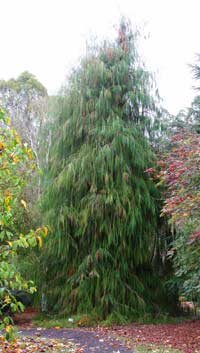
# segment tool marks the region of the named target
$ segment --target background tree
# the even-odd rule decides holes
[[[51,236],[43,254],[43,265],[46,272],[46,292],[49,308],[62,311],[80,311],[84,312],[95,309],[104,317],[111,313],[121,313],[125,315],[137,315],[140,311],[151,310],[158,297],[160,284],[153,273],[151,264],[157,238],[158,194],[154,183],[144,172],[147,166],[152,165],[155,158],[149,142],[153,132],[153,125],[159,115],[154,99],[150,94],[153,86],[151,75],[140,65],[135,44],[135,37],[126,23],[122,21],[116,42],[112,43],[105,42],[100,48],[90,51],[71,75],[70,82],[66,90],[66,96],[60,103],[61,111],[56,124],[49,162],[49,182],[44,197],[44,207],[46,220],[51,227]]]
[[[43,142],[41,138],[40,132],[47,119],[47,89],[37,80],[35,76],[25,70],[17,79],[11,79],[7,81],[1,80],[0,83],[0,103],[8,112],[11,117],[12,115],[12,125],[19,133],[23,141],[29,145],[33,151],[35,156],[35,160],[38,168],[41,166],[40,157],[40,152]],[[38,174],[38,186],[37,195],[39,196],[41,192],[41,179]],[[32,190],[30,194],[34,191]]]
[[[200,88],[198,84],[199,83],[200,77],[200,64],[199,66],[200,59],[200,55],[197,55],[197,59],[195,64],[191,65],[192,73],[193,73],[193,77],[197,83],[197,85],[194,87],[196,92],[198,93],[194,98],[192,102],[191,107],[188,108],[187,117],[187,121],[189,126],[191,127],[192,131],[194,131],[198,133],[200,133],[200,97],[199,92]]]
[[[171,117],[168,124],[168,132],[171,136],[171,131],[173,127],[173,129],[174,134],[178,134],[182,128],[183,130],[190,132],[195,132],[199,133],[200,131],[200,99],[199,92],[200,88],[198,84],[198,83],[200,79],[200,64],[199,66],[200,55],[197,55],[196,62],[195,64],[190,65],[191,70],[195,81],[195,84],[194,89],[196,93],[190,107],[187,108],[180,111],[177,115],[178,116]],[[175,125],[177,129],[174,129]]]

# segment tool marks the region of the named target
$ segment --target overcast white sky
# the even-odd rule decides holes
[[[187,65],[194,62],[196,53],[200,53],[200,24],[199,20],[200,8],[200,0],[0,0],[0,34],[1,38],[0,69],[0,79],[7,79],[18,76],[22,72],[27,70],[34,74],[47,88],[49,93],[56,92],[60,87],[69,69],[85,51],[85,43],[92,33],[100,37],[104,37],[113,33],[113,28],[118,22],[121,15],[128,15],[131,21],[142,27],[145,25],[145,34],[151,33],[149,39],[141,42],[141,50],[148,67],[157,74],[157,83],[166,108],[172,113],[176,113],[181,109],[189,105],[194,94],[191,88],[194,83],[192,79],[190,70]]]

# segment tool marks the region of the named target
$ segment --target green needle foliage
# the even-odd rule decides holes
[[[49,180],[43,202],[46,219],[52,230],[43,253],[43,261],[48,308],[64,312],[86,312],[95,309],[103,318],[114,312],[126,315],[136,315],[148,308],[154,299],[152,292],[156,292],[156,281],[152,271],[151,262],[157,232],[158,202],[158,191],[144,170],[152,166],[154,158],[149,141],[157,115],[155,103],[150,93],[153,83],[149,73],[140,66],[135,46],[135,37],[131,32],[128,25],[122,20],[117,41],[113,43],[106,42],[102,47],[91,50],[72,74],[66,91],[66,95],[60,102],[61,113],[55,124],[54,135],[49,162]]]

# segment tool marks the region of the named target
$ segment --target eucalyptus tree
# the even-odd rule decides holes
[[[12,118],[12,124],[19,132],[24,142],[28,144],[32,149],[36,157],[37,166],[40,167],[40,162],[39,153],[41,141],[40,140],[39,135],[41,128],[46,120],[47,116],[47,91],[45,87],[37,80],[35,76],[25,70],[17,79],[11,79],[7,81],[3,80],[0,81],[0,101],[2,105],[8,112]]]
[[[153,79],[140,62],[136,47],[136,36],[125,21],[121,21],[117,40],[113,42],[104,42],[102,46],[89,51],[71,75],[64,97],[60,98],[60,113],[55,123],[52,146],[49,158],[49,182],[44,195],[43,206],[45,218],[51,229],[51,233],[42,256],[43,266],[45,273],[46,292],[48,308],[65,312],[86,312],[94,309],[105,317],[112,312],[135,315],[141,311],[150,309],[155,301],[159,286],[156,277],[153,273],[151,263],[154,252],[157,233],[158,203],[158,192],[153,182],[144,171],[153,165],[155,157],[151,149],[150,140],[153,135],[153,126],[157,121],[159,112],[156,105],[155,96],[151,95],[154,85]]]
[[[37,168],[41,168],[41,150],[44,144],[42,140],[41,131],[47,120],[47,89],[38,81],[34,75],[26,71],[21,74],[17,79],[11,79],[7,81],[3,80],[0,81],[0,103],[7,110],[8,114],[12,117],[11,122],[11,126],[18,131],[24,144],[26,145],[30,152],[32,160],[34,160],[32,167],[32,171],[31,176],[29,173],[29,181],[23,191],[23,195],[20,196],[26,199],[28,204],[31,206],[22,221],[21,213],[19,208],[17,227],[19,232],[25,232],[30,226],[34,227],[39,225],[40,221],[40,214],[36,205],[41,195],[41,174],[36,172]]]
[[[200,55],[197,55],[197,60],[195,64],[191,65],[193,76],[194,79],[197,84],[195,87],[196,92],[198,93],[194,98],[192,102],[190,107],[188,108],[187,117],[187,122],[191,129],[197,132],[198,133],[200,133],[200,97],[199,93],[200,89],[199,85],[200,75]]]

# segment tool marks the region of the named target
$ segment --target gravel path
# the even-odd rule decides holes
[[[123,342],[111,336],[106,334],[98,333],[98,329],[96,332],[91,332],[86,330],[80,329],[34,329],[22,329],[19,331],[20,335],[27,336],[36,336],[55,339],[61,339],[61,340],[74,342],[78,347],[83,349],[83,353],[131,353],[135,352],[131,348],[126,346]]]

